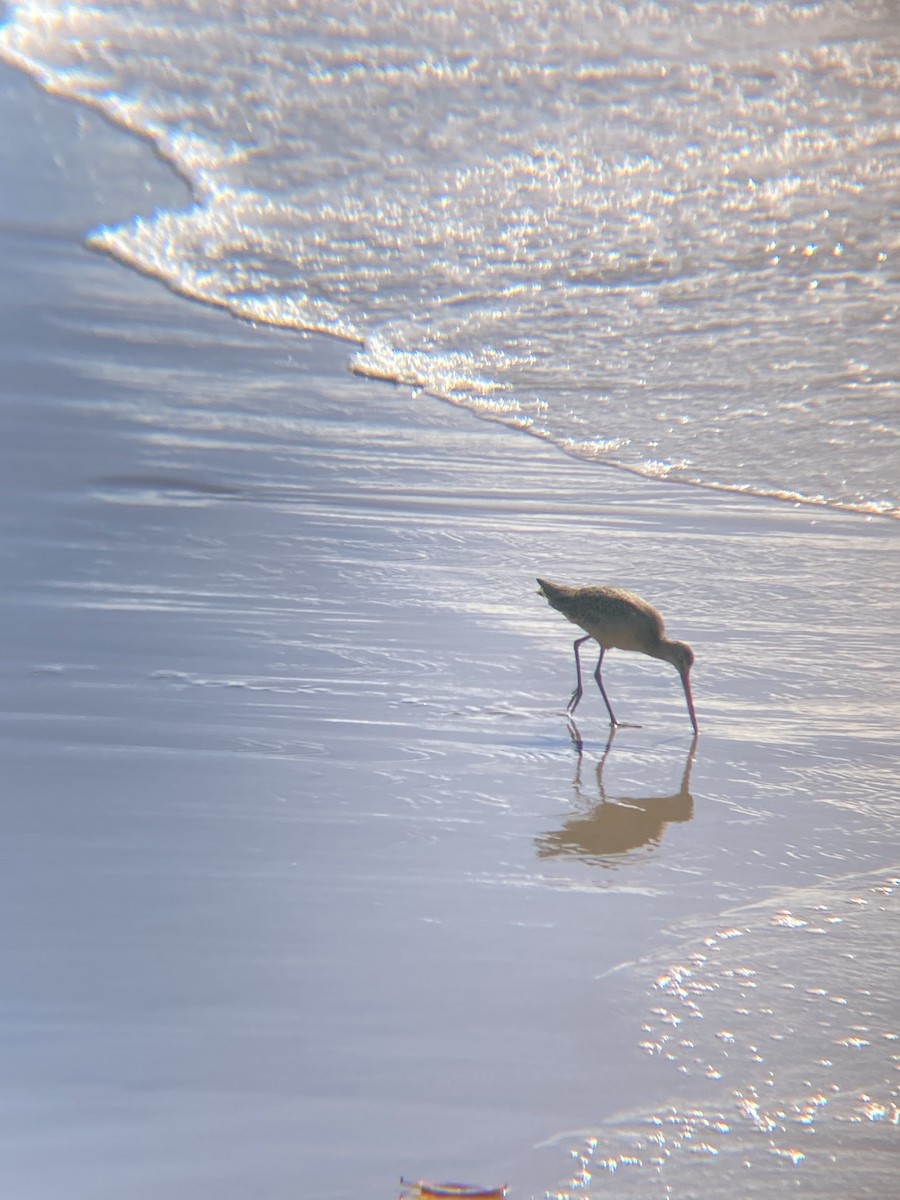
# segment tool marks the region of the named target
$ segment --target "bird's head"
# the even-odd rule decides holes
[[[672,641],[667,646],[669,660],[683,678],[688,674],[695,661],[694,653],[690,645],[684,642]]]

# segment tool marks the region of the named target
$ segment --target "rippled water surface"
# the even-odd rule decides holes
[[[272,324],[326,330],[360,343],[354,369],[419,386],[551,441],[581,457],[624,465],[642,474],[897,514],[900,392],[896,356],[900,285],[895,207],[900,177],[900,36],[891,3],[595,4],[346,3],[256,4],[249,10],[145,0],[134,5],[18,4],[3,35],[2,51],[58,91],[88,102],[154,143],[191,184],[196,203],[187,210],[162,210],[94,233],[92,243],[193,297]]]
[[[715,1196],[729,1190],[746,1197],[769,1196],[785,1189],[804,1196],[884,1196],[893,1190],[900,1116],[895,1076],[900,1063],[894,934],[899,879],[889,875],[846,877],[826,886],[786,894],[777,901],[730,913],[731,923],[696,928],[655,982],[656,1002],[645,1016],[643,1049],[668,1067],[671,1081],[669,1103],[619,1119],[572,1146],[578,1168],[568,1185],[579,1193],[594,1196]]]
[[[363,281],[374,235],[356,211],[328,228],[335,239],[357,229],[340,256],[295,221],[305,124],[289,157],[278,125],[257,125],[255,154],[235,135],[236,107],[208,99],[227,62],[242,61],[243,106],[295,102],[280,82],[290,21],[298,76],[313,81],[310,46],[348,80],[346,121],[378,124],[353,90],[379,80],[398,106],[408,66],[373,74],[364,14],[357,42],[318,11],[212,19],[202,41],[173,4],[153,71],[123,119],[157,113],[159,141],[191,126],[199,207],[184,218],[184,188],[140,142],[10,72],[0,74],[7,137],[0,142],[2,565],[0,940],[6,983],[0,997],[0,1184],[15,1199],[395,1195],[398,1175],[511,1184],[511,1195],[888,1196],[896,1127],[897,978],[891,948],[898,862],[896,613],[900,525],[887,519],[643,480],[560,455],[556,446],[346,370],[347,346],[299,331],[237,322],[81,247],[83,229],[100,220],[109,246],[157,247],[161,274],[182,291],[193,265],[212,293],[222,285],[221,230],[246,201],[231,247],[227,305],[287,303],[304,324],[303,270],[340,259]],[[868,47],[877,81],[893,34],[874,8],[729,6],[700,28],[704,10],[610,8],[608,85],[672,111],[667,75],[640,89],[651,23],[670,31],[652,51],[675,64],[724,52],[729,20],[744,22],[746,55],[841,34],[850,59]],[[573,582],[612,581],[646,595],[695,649],[694,690],[702,733],[694,743],[677,676],[666,664],[612,651],[603,673],[624,727],[612,739],[593,684],[569,728],[573,630],[536,594],[536,574]],[[65,6],[31,34],[55,50],[54,87],[87,87],[106,106],[149,69],[147,9]],[[445,333],[446,302],[424,323],[398,256],[396,297],[379,285],[365,314],[349,281],[319,298],[360,322],[363,355]],[[546,21],[470,39],[471,70],[508,43],[541,57],[546,72],[519,84],[529,96],[554,70]],[[366,196],[373,180],[363,150],[324,134],[308,160],[310,178],[328,159]],[[503,387],[472,400],[521,424],[508,347],[493,360]],[[475,329],[492,304],[502,331],[510,313],[481,282],[478,237],[468,303]],[[408,144],[398,159],[380,143],[382,188],[437,151]],[[262,209],[283,228],[287,258],[257,257]],[[404,31],[388,25],[374,63],[400,55]],[[512,144],[522,129],[498,118],[477,135]],[[215,130],[228,130],[231,158],[208,165]],[[433,12],[427,28],[454,46],[453,18]],[[499,113],[521,71],[508,64],[494,97]],[[468,372],[487,344],[474,337],[453,362]],[[280,162],[283,196],[251,190]],[[59,75],[74,46],[92,77]],[[661,295],[652,272],[620,295]],[[209,220],[193,260],[180,237]],[[535,122],[566,107],[551,87]],[[265,51],[242,49],[268,22]],[[130,226],[142,203],[159,215]],[[323,67],[323,95],[341,95]],[[498,277],[512,270],[497,242]]]

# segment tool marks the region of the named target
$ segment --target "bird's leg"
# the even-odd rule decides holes
[[[567,711],[570,715],[575,710],[583,694],[581,667],[580,661],[579,648],[584,642],[590,640],[590,635],[586,635],[574,641],[574,651],[576,664],[577,680],[576,687],[568,704]]]
[[[602,665],[605,652],[605,648],[601,646],[600,654],[597,666],[595,670],[594,675],[609,714],[611,726],[616,727],[618,723],[613,712],[602,681]]]

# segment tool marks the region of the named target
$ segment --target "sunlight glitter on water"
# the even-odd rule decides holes
[[[892,333],[900,303],[896,232],[889,223],[900,174],[896,24],[879,5],[650,5],[535,5],[526,21],[520,6],[430,8],[379,0],[363,18],[336,0],[320,0],[298,12],[264,2],[236,26],[219,5],[169,4],[165,31],[116,8],[19,4],[0,37],[0,51],[62,92],[88,102],[153,142],[193,187],[197,204],[96,231],[90,243],[191,296],[251,320],[330,333],[365,345],[352,369],[419,388],[583,456],[653,477],[877,515],[900,514],[895,480],[900,396]]]
[[[869,876],[792,894],[789,909],[766,903],[735,912],[740,922],[733,929],[702,937],[699,923],[679,962],[658,975],[654,987],[666,997],[666,1006],[655,1006],[644,1026],[643,1048],[674,1066],[671,1108],[614,1119],[581,1148],[586,1176],[601,1170],[605,1179],[599,1191],[585,1184],[587,1195],[646,1196],[648,1188],[685,1189],[699,1196],[719,1197],[741,1171],[741,1195],[762,1196],[775,1184],[771,1164],[777,1161],[802,1171],[792,1183],[803,1195],[875,1194],[892,1169],[895,1127],[899,1120],[893,1079],[898,1066],[894,967],[891,947],[900,883],[894,876]],[[843,959],[850,976],[839,995],[829,986],[834,958]],[[696,1155],[721,1166],[696,1172]],[[829,1151],[838,1137],[842,1148],[839,1161]],[[682,1020],[691,1029],[689,1038],[680,1035]]]

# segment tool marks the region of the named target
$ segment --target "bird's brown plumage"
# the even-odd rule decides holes
[[[688,644],[667,638],[662,615],[644,599],[623,589],[607,586],[573,587],[538,578],[541,593],[551,605],[584,631],[586,636],[575,641],[577,684],[567,711],[573,712],[582,695],[579,646],[590,637],[596,640],[602,649],[595,676],[613,725],[617,723],[602,683],[601,670],[605,650],[615,648],[642,653],[672,663],[681,677],[690,718],[696,734],[698,727],[691,691],[689,674],[695,655]]]

